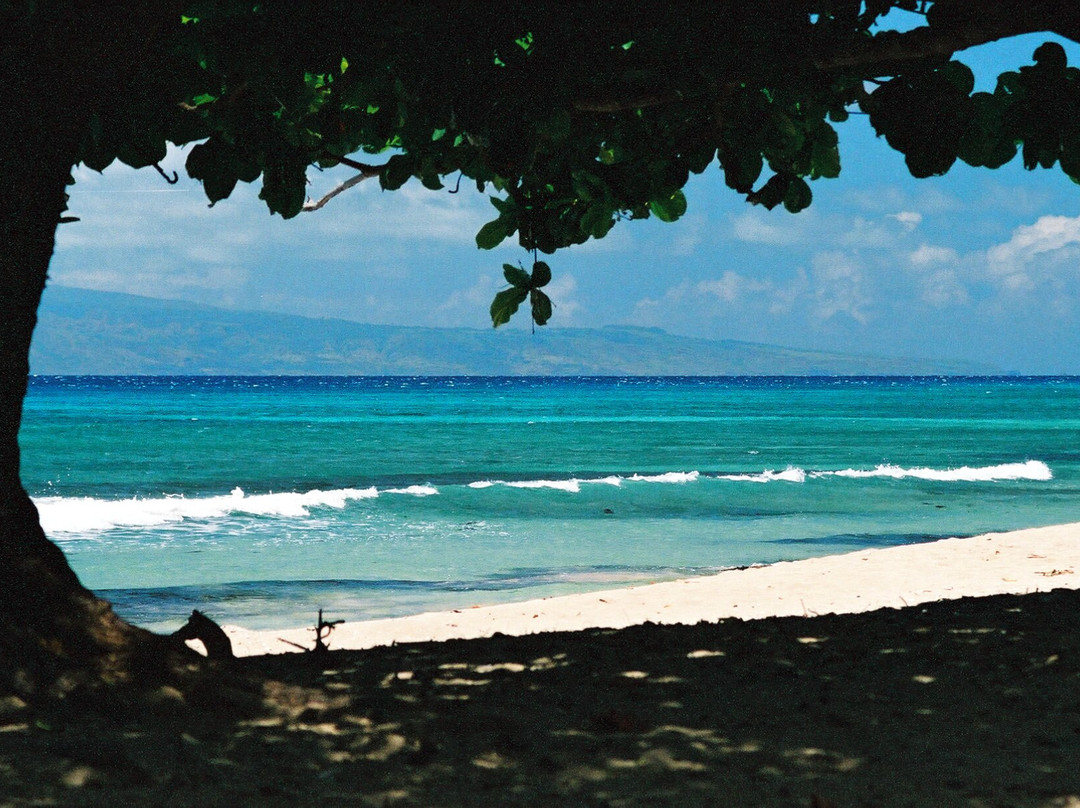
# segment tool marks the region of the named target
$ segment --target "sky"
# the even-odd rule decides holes
[[[813,181],[814,204],[800,214],[754,207],[725,186],[717,163],[687,186],[688,214],[673,224],[650,220],[621,223],[604,239],[560,251],[548,260],[555,275],[548,289],[556,307],[549,329],[619,325],[657,327],[674,334],[880,356],[974,361],[1008,372],[1040,374],[1080,373],[1080,188],[1057,169],[1026,172],[1017,160],[995,171],[958,164],[943,178],[911,179],[900,155],[874,136],[866,116],[855,115],[838,127],[843,168],[839,179]],[[153,169],[134,170],[115,164],[102,174],[77,166],[69,209],[81,222],[60,225],[49,283],[239,308],[385,324],[491,328],[487,307],[504,284],[501,263],[525,263],[530,257],[510,239],[494,251],[477,250],[473,236],[496,213],[486,197],[464,182],[460,194],[429,191],[414,180],[397,192],[381,192],[376,179],[362,183],[316,211],[286,221],[271,215],[257,197],[258,185],[239,185],[231,198],[209,209],[200,185],[183,175],[184,151],[174,148],[162,167],[180,172],[180,183],[169,187]],[[997,73],[1030,63],[1034,48],[1051,37],[1033,36],[981,47],[959,55],[975,71],[979,89],[992,90]],[[347,168],[311,174],[314,199],[351,175]],[[1070,64],[1080,64],[1080,45],[1057,39],[1067,48]],[[523,312],[511,326],[530,339]]]

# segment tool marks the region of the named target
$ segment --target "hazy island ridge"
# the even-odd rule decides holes
[[[595,328],[544,328],[530,334],[519,329],[484,329],[373,325],[353,321],[220,308],[208,305],[53,285],[44,296],[30,357],[32,373],[40,375],[474,375],[478,376],[619,375],[995,375],[1002,369],[971,362],[883,357],[805,350],[730,340],[707,340],[669,334],[659,329],[626,326]]]

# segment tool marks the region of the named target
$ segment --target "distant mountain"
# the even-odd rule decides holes
[[[595,329],[543,328],[532,334],[520,330],[410,327],[367,325],[349,321],[223,309],[197,304],[56,286],[47,289],[31,353],[31,370],[35,374],[175,375],[893,375],[994,373],[995,369],[966,363],[872,357],[810,351],[734,341],[713,341],[671,335],[659,329],[608,327]]]

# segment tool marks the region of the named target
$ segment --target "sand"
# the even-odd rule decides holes
[[[882,608],[900,608],[926,602],[970,596],[1043,592],[1056,588],[1080,588],[1080,523],[887,548],[863,550],[841,555],[727,571],[717,575],[597,592],[363,622],[347,622],[334,628],[328,643],[333,649],[362,649],[399,643],[481,638],[499,633],[515,636],[544,632],[578,631],[590,628],[619,628],[646,623],[690,625],[727,618],[750,620],[770,617],[860,613]],[[236,653],[241,656],[293,652],[313,645],[314,628],[254,632],[235,626],[224,626]]]
[[[1080,808],[1080,524],[821,558],[615,591],[341,626],[331,635],[331,649],[370,645],[369,649],[292,655],[280,636],[311,644],[311,631],[251,633],[231,628],[238,650],[273,654],[189,666],[166,685],[117,686],[42,709],[0,693],[0,808],[11,806],[423,806],[715,806],[766,808]]]

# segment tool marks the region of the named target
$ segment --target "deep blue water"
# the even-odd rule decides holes
[[[194,606],[222,621],[267,628],[309,624],[319,606],[335,619],[364,619],[709,573],[725,567],[1080,520],[1080,378],[451,378],[33,377],[21,433],[24,483],[38,504],[47,533],[62,546],[84,583],[113,600],[121,614],[160,630],[175,627]]]

